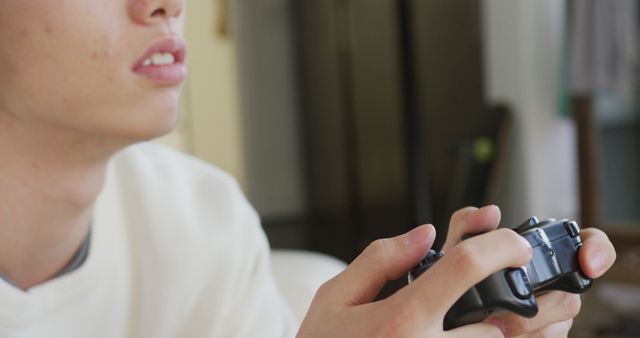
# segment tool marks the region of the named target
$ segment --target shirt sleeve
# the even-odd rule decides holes
[[[199,298],[199,302],[190,315],[190,322],[186,324],[184,337],[213,338],[291,338],[295,337],[299,324],[276,284],[271,265],[271,255],[269,245],[256,213],[245,200],[234,213],[239,214],[239,219],[234,223],[235,234],[226,240],[231,241],[222,253],[224,261],[233,267],[224,270],[223,276],[216,272]]]
[[[237,281],[240,287],[235,288],[237,302],[231,307],[226,323],[226,331],[223,337],[245,338],[253,337],[276,338],[290,338],[295,337],[299,325],[296,321],[292,312],[279,290],[276,284],[271,265],[271,255],[267,239],[260,225],[259,219],[253,208],[248,207],[247,218],[249,229],[245,245],[241,248],[248,257],[246,265],[241,268]]]

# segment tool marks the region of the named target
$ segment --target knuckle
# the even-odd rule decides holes
[[[473,272],[480,273],[484,273],[483,265],[479,257],[478,253],[474,250],[473,246],[466,242],[462,242],[462,243],[453,248],[451,253],[450,253],[456,263],[459,267],[461,271]]]
[[[506,228],[501,228],[495,231],[500,234],[503,238],[504,240],[509,242],[510,243],[521,243],[521,236],[514,231],[510,229]]]
[[[387,243],[388,239],[379,239],[370,243],[367,247],[362,254],[362,258],[367,261],[368,264],[373,264],[376,266],[384,265],[386,259],[387,253]]]
[[[344,272],[342,272],[332,278],[328,279],[323,283],[316,289],[314,298],[323,299],[331,299],[336,292],[341,290],[344,286],[347,277],[345,276]]]
[[[563,301],[562,299],[562,304],[566,314],[568,315],[568,318],[573,318],[579,314],[581,307],[581,299],[579,295],[573,294],[565,294]]]
[[[379,239],[370,243],[356,259],[351,264],[351,265],[370,272],[376,272],[377,275],[381,274],[385,274],[385,278],[389,278],[386,276],[387,266],[390,260],[387,256],[387,252],[386,243],[390,239]]]
[[[514,231],[510,229],[504,228],[496,230],[502,236],[505,243],[510,243],[516,251],[514,253],[518,255],[518,257],[527,258],[531,258],[531,247],[528,243],[527,240]]]
[[[327,298],[324,296],[328,294],[329,294],[333,287],[332,287],[334,279],[331,279],[327,281],[320,285],[316,291],[315,296],[314,298],[321,299]]]
[[[420,312],[410,308],[403,303],[396,300],[392,297],[379,301],[383,304],[384,312],[379,315],[385,320],[376,321],[375,337],[406,337],[411,329],[412,323],[418,323],[425,318],[418,317]]]
[[[532,333],[533,329],[532,321],[528,319],[522,317],[516,316],[510,316],[510,323],[507,325],[509,329],[509,334],[515,336],[524,335],[522,334]]]
[[[365,250],[364,250],[363,254],[369,256],[375,256],[379,254],[380,252],[384,250],[385,243],[384,245],[383,240],[384,239],[377,239],[369,244]]]
[[[399,316],[391,316],[385,319],[385,325],[382,325],[377,328],[377,337],[383,338],[388,337],[405,336],[403,331],[407,330],[408,324],[410,322],[404,319]]]

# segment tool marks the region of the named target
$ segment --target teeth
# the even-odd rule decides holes
[[[171,53],[157,53],[153,55],[148,59],[147,59],[143,62],[143,66],[150,66],[152,65],[157,66],[174,64],[175,62],[175,58],[173,54]]]

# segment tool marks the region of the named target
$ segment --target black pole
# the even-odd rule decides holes
[[[406,116],[407,144],[409,164],[410,192],[411,209],[414,225],[433,222],[433,216],[429,185],[424,131],[422,127],[422,116],[425,112],[421,112],[416,75],[416,63],[414,45],[414,36],[413,21],[415,17],[412,12],[412,0],[399,0],[399,20],[400,24],[402,64],[401,63],[404,88],[404,97]]]

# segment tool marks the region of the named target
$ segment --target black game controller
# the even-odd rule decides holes
[[[551,219],[540,222],[533,216],[522,224],[512,229],[529,241],[532,247],[532,259],[528,265],[518,268],[504,269],[491,275],[466,292],[452,307],[445,316],[444,327],[449,329],[481,321],[493,313],[500,311],[510,311],[522,316],[530,318],[536,315],[538,311],[535,295],[548,290],[560,290],[572,293],[583,293],[592,286],[593,280],[583,274],[578,263],[578,251],[582,244],[580,237],[580,228],[576,222],[567,219],[559,220]],[[430,250],[426,257],[409,273],[409,284],[413,281],[445,254]]]

